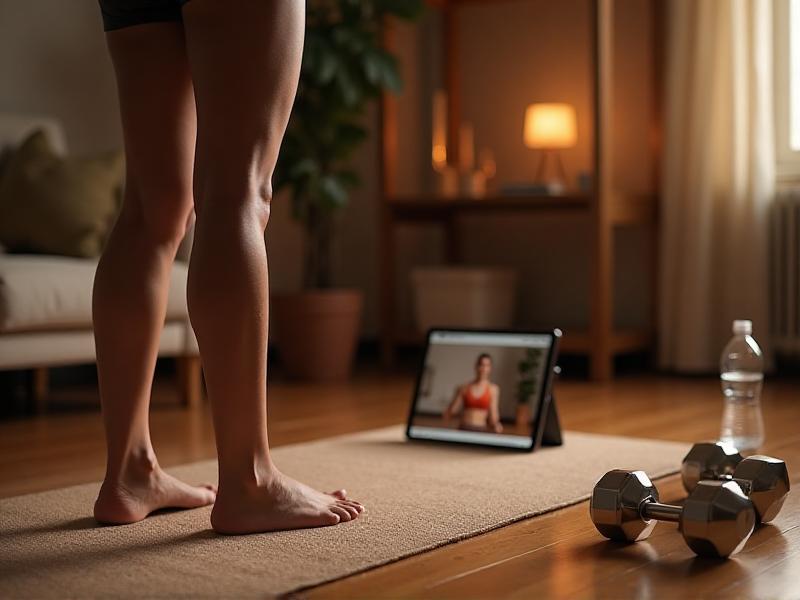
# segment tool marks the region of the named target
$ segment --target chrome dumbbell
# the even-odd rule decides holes
[[[635,542],[649,537],[658,520],[677,522],[681,533],[688,546],[698,555],[725,558],[740,551],[753,531],[756,517],[752,503],[744,494],[737,483],[730,481],[699,481],[682,507],[660,503],[657,489],[643,471],[614,470],[605,474],[595,485],[590,502],[590,515],[595,526],[602,535],[612,540]]]
[[[756,455],[745,458],[731,445],[721,442],[701,442],[694,445],[682,461],[681,474],[684,487],[690,493],[701,480],[719,480],[736,482],[753,503],[758,521],[764,523],[771,521],[779,512],[790,490],[790,479],[784,460],[762,455]]]

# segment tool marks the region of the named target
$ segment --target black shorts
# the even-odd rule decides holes
[[[110,31],[130,26],[154,22],[175,21],[182,21],[181,7],[189,0],[99,0],[104,26],[104,31]]]

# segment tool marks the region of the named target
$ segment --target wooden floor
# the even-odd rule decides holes
[[[684,545],[674,525],[662,523],[648,541],[626,546],[602,540],[590,522],[586,503],[532,518],[487,534],[300,593],[303,598],[588,598],[601,597],[682,598],[689,597],[800,598],[800,492],[794,491],[774,524],[757,529],[743,552],[729,562],[697,559]],[[712,438],[718,431],[721,403],[717,380],[636,376],[601,385],[584,382],[560,381],[557,395],[563,427],[576,430],[689,441]],[[0,498],[100,479],[104,468],[103,434],[95,390],[82,389],[53,393],[51,415],[0,421]],[[397,423],[405,419],[412,386],[412,376],[366,372],[350,384],[330,387],[276,382],[270,384],[270,435],[273,446]],[[160,381],[155,391],[152,418],[153,439],[163,465],[167,466],[214,457],[214,442],[207,406],[192,412],[178,408],[170,381]],[[763,398],[768,441],[762,451],[787,459],[794,487],[800,481],[800,381],[766,381]],[[658,482],[664,501],[678,501],[683,494],[677,476]],[[636,467],[634,456],[629,464],[619,467]]]

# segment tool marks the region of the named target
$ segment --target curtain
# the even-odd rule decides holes
[[[731,333],[732,319],[752,319],[755,337],[765,351],[769,349],[767,258],[768,210],[774,196],[775,172],[772,88],[772,0],[682,0],[668,2],[668,21],[661,203],[659,357],[662,368],[682,372],[716,372],[720,354]]]

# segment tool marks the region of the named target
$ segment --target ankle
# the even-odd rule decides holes
[[[244,464],[233,465],[220,463],[219,480],[219,489],[241,493],[250,493],[271,486],[280,478],[281,474],[269,456],[254,459]]]
[[[111,482],[128,481],[137,481],[149,479],[159,471],[160,467],[155,453],[151,447],[135,449],[127,454],[114,466],[109,465],[106,475],[106,480]]]

